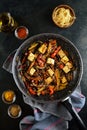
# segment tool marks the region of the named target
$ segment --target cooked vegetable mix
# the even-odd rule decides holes
[[[44,42],[42,41],[37,41],[31,44],[31,46],[25,50],[21,59],[21,64],[19,67],[21,71],[20,70],[21,77],[28,91],[31,95],[37,95],[37,96],[41,95],[45,95],[47,94],[52,95],[57,91],[59,91],[67,87],[68,87],[69,82],[72,81],[73,77],[73,70],[75,69],[72,58],[69,56],[68,52],[67,52],[62,48],[61,43],[58,45],[56,40],[55,39],[51,39]]]

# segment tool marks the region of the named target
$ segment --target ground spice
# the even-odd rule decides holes
[[[21,116],[22,111],[20,106],[16,104],[12,104],[14,105],[10,105],[8,109],[8,115],[13,118],[19,118],[17,117]]]
[[[20,27],[17,31],[18,38],[19,38],[23,39],[27,37],[28,32],[27,32],[26,28],[22,27]]]
[[[3,92],[2,95],[2,99],[4,102],[5,103],[9,104],[13,103],[16,99],[16,96],[13,90],[7,90]]]
[[[9,90],[10,91],[5,92],[4,96],[5,100],[10,102],[13,101],[14,96],[15,96],[14,92]]]

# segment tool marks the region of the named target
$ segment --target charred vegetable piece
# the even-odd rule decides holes
[[[49,92],[50,90],[49,94],[52,95],[54,92],[54,86],[49,86]]]
[[[47,54],[49,54],[52,50],[52,46],[50,42],[47,49]]]
[[[59,66],[60,69],[63,69],[64,65],[63,63],[60,63]]]
[[[67,81],[66,77],[64,75],[61,79],[62,83],[66,83]]]
[[[48,41],[52,44],[56,44],[58,42],[54,39],[55,40],[52,39]]]
[[[34,66],[35,62],[34,60],[33,63],[32,61],[29,67],[28,66],[27,73],[29,74],[30,73],[30,69]]]
[[[59,89],[60,81],[60,73],[58,69],[55,70],[55,76],[56,80],[57,84],[56,82],[57,86],[57,91]]]
[[[65,76],[67,76],[67,80],[70,81],[73,79],[73,75],[72,72],[70,72]]]
[[[41,53],[39,56],[38,54],[37,60],[38,64],[40,67],[44,67],[45,63],[45,59]]]
[[[43,85],[42,87],[37,90],[37,95],[40,95],[45,88]]]
[[[30,50],[31,50],[35,48],[38,44],[39,43],[34,42],[36,43],[34,43],[27,49]]]
[[[68,83],[67,81],[66,83],[64,83],[60,84],[60,86],[59,90],[61,90],[65,89]]]
[[[37,93],[30,87],[29,90],[30,93],[34,95]]]
[[[53,58],[57,55],[58,52],[61,48],[61,46],[57,47],[57,48],[51,55],[52,59]]]

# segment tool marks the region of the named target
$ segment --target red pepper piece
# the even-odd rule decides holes
[[[49,86],[50,95],[52,95],[54,92],[54,86]]]
[[[40,67],[44,67],[45,63],[45,60],[42,54],[40,54],[37,58],[38,63]]]
[[[49,42],[52,44],[56,44],[57,43],[56,40],[53,40]]]
[[[41,94],[44,95],[46,94],[46,91],[42,91]]]
[[[24,83],[27,89],[28,88],[30,87],[28,82],[26,81],[24,81]]]
[[[58,46],[56,50],[51,54],[51,56],[53,59],[61,48],[61,46]]]
[[[63,69],[64,66],[65,65],[61,63],[59,66],[60,69]]]
[[[30,93],[34,95],[37,93],[30,87],[29,90]]]

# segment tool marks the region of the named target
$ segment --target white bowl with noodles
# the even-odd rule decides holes
[[[75,21],[76,18],[74,10],[68,5],[60,5],[56,7],[55,7],[52,13],[52,19],[53,21],[58,27],[63,28],[67,28],[71,26]]]

